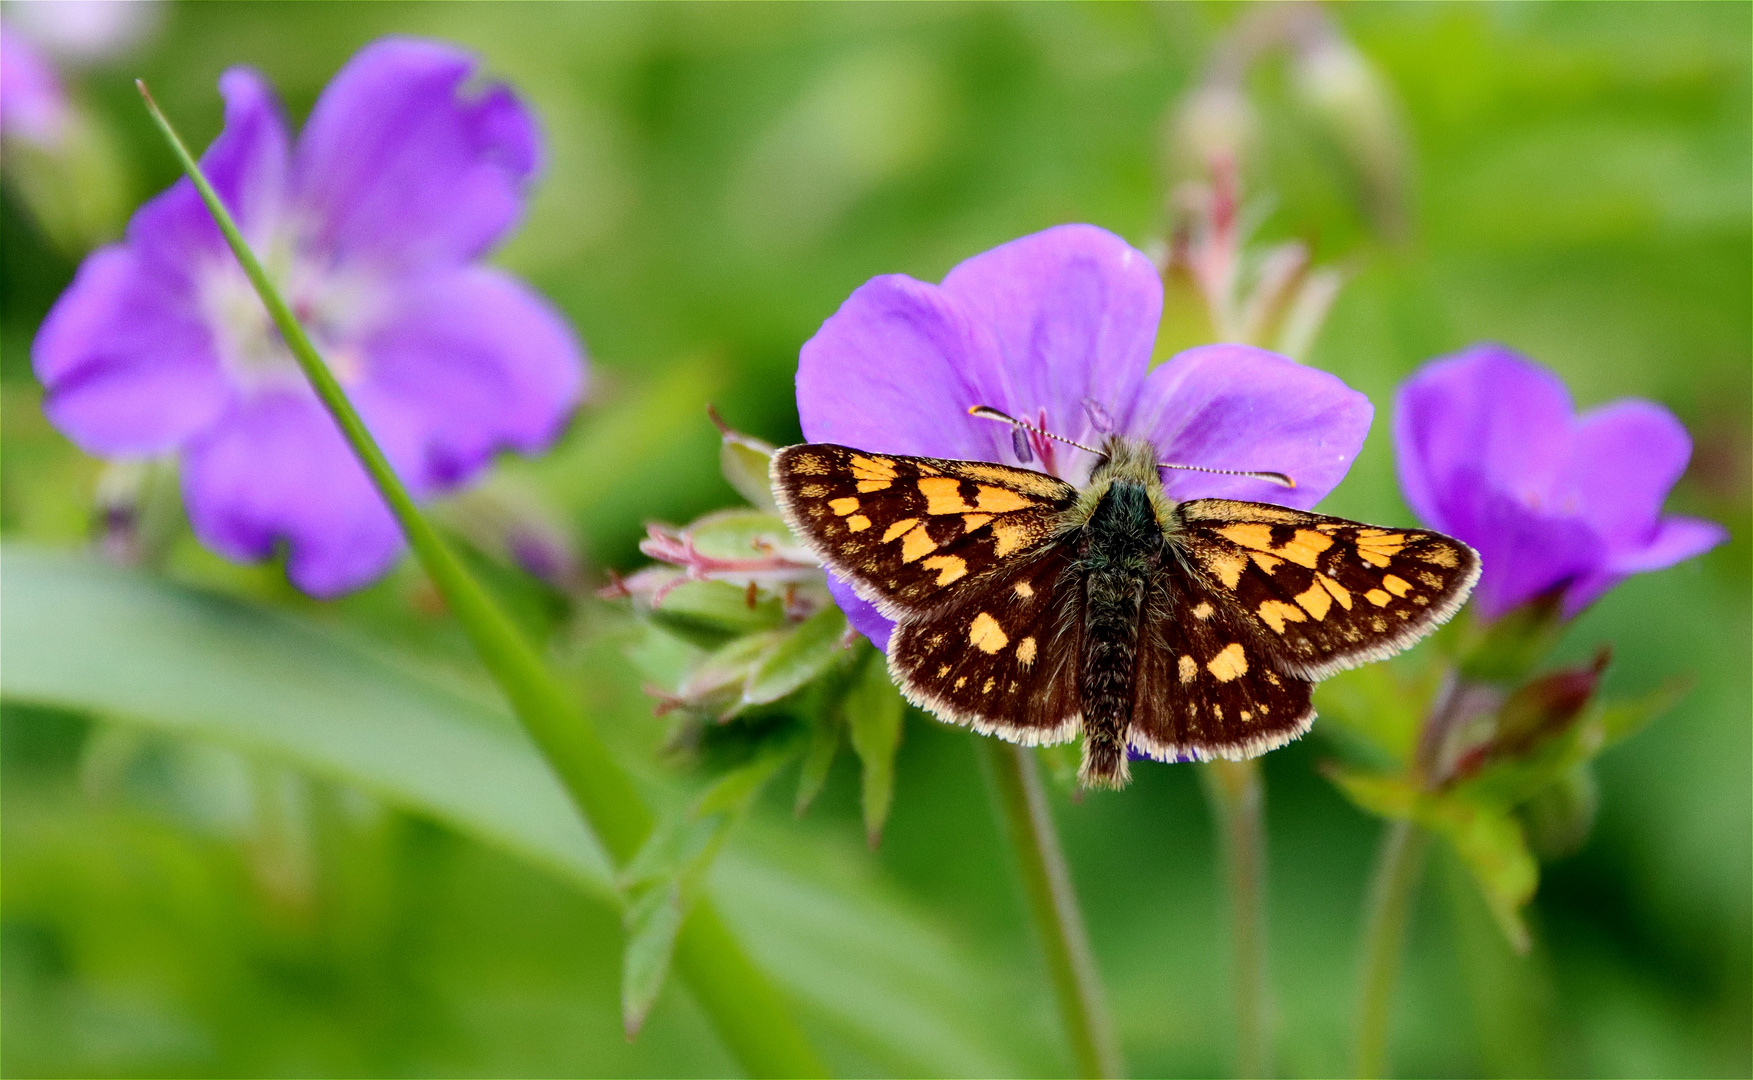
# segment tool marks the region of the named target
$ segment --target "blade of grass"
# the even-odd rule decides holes
[[[501,608],[466,569],[418,509],[340,385],[266,275],[200,167],[141,81],[136,81],[149,112],[208,209],[300,367],[393,512],[415,554],[465,630],[477,652],[587,823],[618,864],[631,859],[651,830],[654,818],[587,718]],[[818,1076],[826,1074],[777,991],[753,963],[704,897],[693,909],[678,938],[676,964],[727,1045],[752,1076]]]

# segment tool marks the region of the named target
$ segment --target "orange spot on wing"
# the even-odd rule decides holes
[[[1318,621],[1323,619],[1333,603],[1333,598],[1318,584],[1312,584],[1306,591],[1293,597],[1296,603]]]
[[[1235,679],[1246,673],[1248,666],[1244,649],[1239,643],[1230,643],[1207,663],[1206,667],[1219,682],[1226,682]]]
[[[928,477],[917,480],[918,489],[927,499],[926,512],[931,515],[956,514],[968,512],[976,509],[967,504],[960,495],[960,481],[950,477]]]
[[[1035,506],[1035,502],[1008,488],[980,485],[977,489],[976,508],[982,512],[995,513],[1007,513]]]
[[[995,541],[994,556],[1002,558],[1028,545],[1034,537],[1033,532],[1019,525],[1000,522],[991,526],[991,531]]]
[[[1307,616],[1300,607],[1275,599],[1270,599],[1262,602],[1257,610],[1259,617],[1264,621],[1278,634],[1283,634],[1287,623],[1307,621]]]
[[[933,541],[922,522],[902,537],[902,562],[909,563],[916,561],[936,549],[938,545]]]
[[[971,644],[989,654],[995,654],[1008,644],[1008,639],[996,619],[987,612],[979,612],[970,623],[969,638]]]
[[[1237,587],[1241,575],[1247,564],[1247,559],[1240,555],[1225,552],[1212,554],[1207,561],[1207,566],[1219,579],[1225,588],[1233,590]]]
[[[1324,575],[1317,575],[1316,579],[1341,606],[1345,610],[1349,611],[1353,605],[1351,593],[1332,579]]]
[[[890,542],[906,534],[919,523],[919,518],[906,518],[891,524],[885,531],[881,538],[883,542]]]
[[[1271,536],[1271,526],[1250,522],[1227,526],[1218,530],[1218,534],[1241,546],[1264,552],[1272,551]]]
[[[939,587],[947,585],[967,575],[967,566],[965,560],[957,556],[949,555],[927,557],[921,564],[922,568],[940,570],[936,583]]]
[[[1318,555],[1333,545],[1333,540],[1328,536],[1318,531],[1307,529],[1298,529],[1287,543],[1280,547],[1272,549],[1273,553],[1300,565],[1312,569],[1317,565]]]

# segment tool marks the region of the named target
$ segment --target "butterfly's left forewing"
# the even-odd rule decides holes
[[[1389,529],[1266,504],[1209,499],[1181,503],[1178,540],[1187,562],[1214,602],[1228,606],[1258,639],[1258,648],[1279,671],[1313,680],[1400,652],[1444,622],[1465,600],[1479,574],[1479,557],[1469,546],[1441,534],[1415,529]]]
[[[1046,474],[989,463],[875,454],[831,444],[812,443],[782,448],[773,455],[770,472],[779,506],[789,525],[829,568],[892,620],[925,613],[950,604],[984,574],[1031,558],[1051,538],[1062,514],[1077,501],[1076,488]]]

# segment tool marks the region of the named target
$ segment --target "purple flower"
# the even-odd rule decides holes
[[[1169,470],[1164,479],[1170,498],[1227,497],[1310,507],[1339,483],[1361,445],[1373,415],[1369,401],[1334,377],[1263,350],[1241,345],[1210,345],[1186,351],[1147,373],[1162,307],[1162,285],[1151,260],[1111,233],[1089,225],[1063,225],[1016,240],[961,263],[937,286],[900,275],[879,276],[860,287],[803,347],[796,381],[804,437],[879,452],[989,461],[1044,469],[1078,483],[1086,478],[1092,456],[1046,440],[1013,441],[1013,428],[966,415],[971,406],[985,404],[1087,445],[1113,432],[1150,438],[1165,461],[1215,468],[1281,471],[1297,479],[1294,491],[1250,479]],[[855,627],[883,648],[893,625],[831,576],[829,585]]]
[[[68,102],[65,91],[53,67],[32,44],[10,27],[0,25],[0,133],[9,139],[20,139],[49,149],[60,143],[67,125]]]
[[[1659,514],[1663,500],[1685,468],[1692,447],[1683,426],[1664,408],[1648,401],[1623,400],[1575,416],[1567,390],[1556,376],[1502,345],[1484,344],[1428,364],[1403,384],[1397,395],[1394,426],[1400,481],[1408,502],[1423,522],[1474,545],[1483,559],[1482,577],[1473,596],[1481,614],[1489,620],[1536,596],[1562,588],[1563,614],[1571,617],[1629,574],[1668,567],[1723,542],[1727,532],[1714,522]]]
[[[580,347],[557,313],[519,281],[478,261],[517,221],[540,150],[533,119],[504,85],[466,89],[476,65],[470,56],[443,44],[388,38],[357,54],[322,93],[295,147],[269,86],[251,69],[232,69],[219,80],[226,105],[224,129],[202,159],[207,174],[411,491],[422,497],[456,487],[479,474],[497,449],[537,452],[553,441],[583,391],[584,367]],[[186,178],[136,212],[124,242],[93,253],[45,320],[32,351],[51,420],[86,451],[116,458],[180,452],[184,496],[192,526],[205,544],[234,559],[264,559],[284,540],[291,580],[312,595],[329,596],[369,583],[392,565],[403,543],[395,523],[300,372]]]

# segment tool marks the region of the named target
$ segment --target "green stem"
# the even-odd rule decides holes
[[[268,278],[194,158],[140,81],[138,85],[153,118],[191,180],[301,368],[395,516],[411,548],[465,630],[480,657],[593,832],[618,865],[628,862],[650,833],[654,818],[586,715],[507,616],[422,515],[332,373]],[[825,1073],[777,991],[745,955],[706,898],[698,900],[678,939],[676,963],[722,1037],[748,1071],[754,1076],[819,1076]]]
[[[1231,912],[1233,987],[1237,1029],[1237,1075],[1245,1078],[1269,1076],[1272,1063],[1271,1007],[1266,950],[1264,788],[1257,759],[1236,762],[1219,760],[1204,764],[1200,774],[1217,823],[1225,864],[1227,889]]]
[[[1357,1015],[1354,1074],[1362,1080],[1384,1076],[1390,1015],[1408,923],[1429,842],[1429,834],[1408,821],[1391,821],[1385,829],[1366,909]]]
[[[1088,938],[1053,822],[1033,749],[990,738],[975,739],[991,779],[1001,817],[1016,856],[1031,917],[1040,939],[1080,1077],[1117,1077],[1123,1073],[1118,1044],[1102,992]]]

